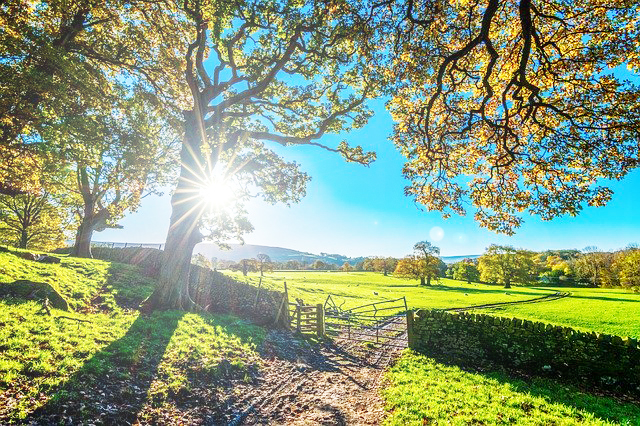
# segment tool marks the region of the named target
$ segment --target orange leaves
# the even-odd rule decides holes
[[[638,129],[640,125],[639,89],[613,75],[602,74],[607,67],[625,63],[638,68],[640,29],[627,23],[637,21],[638,2],[629,2],[622,7],[605,2],[576,1],[569,4],[558,1],[531,4],[527,2],[502,0],[481,7],[464,1],[450,3],[437,17],[446,16],[446,25],[406,25],[410,33],[397,56],[393,67],[402,79],[389,106],[396,121],[394,141],[408,159],[403,173],[413,182],[406,192],[430,210],[463,213],[462,205],[470,201],[476,210],[476,219],[481,225],[500,232],[513,233],[523,220],[518,216],[525,211],[549,219],[562,214],[576,215],[584,204],[603,206],[611,197],[611,191],[597,186],[600,178],[619,179],[639,164]],[[429,2],[418,2],[426,8]],[[423,18],[430,17],[425,9]]]

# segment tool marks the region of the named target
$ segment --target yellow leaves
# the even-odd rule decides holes
[[[527,34],[520,21],[520,1],[501,1],[488,32],[489,39],[473,45],[472,40],[479,35],[486,9],[462,0],[451,2],[442,10],[447,24],[415,33],[406,40],[394,66],[402,80],[389,105],[396,124],[394,140],[408,160],[404,173],[413,183],[409,194],[428,208],[445,212],[458,211],[465,200],[477,207],[476,220],[494,231],[511,233],[522,221],[517,215],[527,210],[547,220],[562,214],[577,214],[583,204],[602,205],[610,199],[610,191],[595,187],[600,177],[620,178],[640,163],[640,152],[634,140],[640,120],[637,115],[640,93],[633,87],[623,85],[615,75],[601,75],[609,67],[625,63],[632,69],[640,68],[640,32],[637,5],[629,4],[627,9],[604,2],[575,1],[568,4],[559,1],[545,2],[530,10],[537,39],[526,45]]]
[[[42,164],[42,159],[38,154],[23,147],[0,145],[0,192],[13,194],[18,193],[34,193],[40,190],[40,176]]]

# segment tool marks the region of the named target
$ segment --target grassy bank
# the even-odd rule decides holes
[[[48,283],[69,301],[70,312],[52,309],[52,316],[47,315],[39,302],[10,298],[0,299],[0,424],[35,419],[39,422],[76,422],[88,419],[106,421],[177,422],[195,401],[215,392],[216,384],[229,380],[241,380],[251,375],[257,366],[258,358],[255,349],[265,335],[264,329],[249,324],[235,317],[167,311],[145,316],[132,308],[152,292],[155,281],[142,275],[137,267],[94,260],[63,258],[59,265],[47,265],[21,259],[11,253],[0,253],[0,285],[24,279]]]

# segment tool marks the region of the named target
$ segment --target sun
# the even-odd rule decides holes
[[[236,198],[236,194],[229,179],[225,179],[221,176],[213,175],[201,184],[199,191],[199,196],[203,204],[211,210],[221,210],[227,208]]]

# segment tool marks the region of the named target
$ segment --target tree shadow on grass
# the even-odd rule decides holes
[[[601,392],[593,389],[582,388],[564,381],[541,377],[532,376],[526,372],[505,370],[498,367],[486,367],[479,369],[451,361],[442,357],[433,357],[435,361],[443,365],[459,368],[466,373],[479,376],[508,386],[514,391],[523,395],[528,395],[541,398],[549,403],[558,404],[591,414],[602,420],[622,424],[640,424],[640,400],[638,396],[632,397],[628,395],[605,395]],[[526,407],[522,407],[523,411],[527,411]]]
[[[437,291],[444,291],[449,292],[449,291],[461,293],[474,294],[495,294],[502,293],[500,294],[508,293],[511,295],[521,295],[528,296],[528,298],[534,298],[543,296],[553,294],[553,290],[549,289],[542,291],[544,289],[535,289],[539,291],[535,293],[533,292],[519,291],[515,288],[506,289],[502,286],[498,286],[494,289],[475,288],[471,287],[465,287],[442,285],[434,285],[430,287],[422,287]]]
[[[640,296],[636,299],[625,298],[621,297],[607,297],[595,296],[577,295],[573,293],[569,296],[574,299],[589,299],[606,301],[611,302],[621,302],[640,303]]]
[[[144,274],[141,267],[133,265],[112,262],[109,268],[109,275],[106,284],[110,291],[113,295],[117,304],[122,308],[134,309],[138,307],[141,302],[151,295],[157,283],[157,279]]]
[[[129,424],[135,421],[138,413],[147,401],[147,394],[168,345],[184,313],[176,311],[164,311],[147,316],[139,315],[123,337],[113,342],[98,352],[79,369],[53,396],[46,405],[35,411],[28,419],[40,424],[72,424],[89,421],[105,424]]]
[[[628,397],[619,397],[599,395],[596,391],[580,388],[551,379],[541,378],[526,379],[518,378],[503,372],[483,374],[490,378],[509,385],[513,389],[518,392],[542,398],[549,402],[571,407],[581,411],[588,412],[600,419],[623,424],[640,424],[640,399],[631,402]]]

